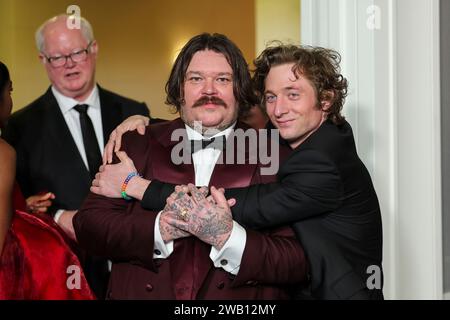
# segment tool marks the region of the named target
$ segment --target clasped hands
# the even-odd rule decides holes
[[[208,189],[204,187],[198,189],[193,184],[175,186],[175,191],[167,198],[165,207],[161,214],[159,222],[159,226],[162,239],[166,242],[180,238],[187,237],[192,235],[220,250],[229,238],[233,227],[233,220],[230,207],[236,203],[234,199],[227,200],[224,195],[224,190],[211,187],[211,195],[208,196]]]

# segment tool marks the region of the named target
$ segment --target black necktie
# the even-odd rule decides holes
[[[194,153],[200,150],[208,148],[212,148],[222,150],[226,147],[225,146],[226,140],[224,135],[215,138],[199,140],[190,140],[191,148],[191,153]]]
[[[88,105],[77,105],[73,108],[79,112],[79,116],[84,145],[90,174],[90,175],[93,180],[97,172],[102,161],[101,153],[99,147],[94,128],[91,120],[87,113]]]

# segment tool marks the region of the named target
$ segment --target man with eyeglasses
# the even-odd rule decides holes
[[[127,117],[135,114],[148,115],[149,111],[145,103],[139,103],[106,90],[97,85],[95,81],[95,73],[98,45],[94,37],[92,27],[86,19],[72,16],[62,15],[51,18],[39,27],[35,34],[39,57],[47,72],[51,85],[43,95],[26,107],[13,114],[4,133],[4,137],[17,151],[17,179],[25,196],[55,194],[47,211],[70,238],[75,239],[72,223],[72,218],[87,195],[93,178],[97,172],[100,165],[104,144],[113,129]],[[104,297],[108,272],[105,260],[89,257],[86,261],[86,273],[92,287],[99,299]],[[71,29],[75,24],[69,19],[80,19],[79,28]],[[44,198],[41,205],[48,206]]]

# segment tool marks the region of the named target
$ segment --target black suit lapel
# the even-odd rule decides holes
[[[105,146],[108,141],[110,133],[120,124],[123,118],[121,107],[120,103],[114,100],[114,97],[107,92],[98,85],[99,90],[99,94],[101,109],[102,124],[103,128],[104,144]]]
[[[74,163],[74,169],[82,176],[80,177],[90,182],[89,173],[83,161],[78,149],[72,136],[59,106],[50,88],[49,88],[43,98],[44,105],[43,106],[43,114],[47,115],[44,118],[47,123],[43,124],[49,136],[45,140],[44,142],[53,144],[52,150],[59,155],[54,159],[71,159]]]

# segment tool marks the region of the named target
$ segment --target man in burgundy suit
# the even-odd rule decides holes
[[[177,58],[166,86],[167,103],[176,107],[182,118],[173,121],[149,126],[143,136],[131,131],[123,137],[123,150],[117,153],[120,163],[110,166],[103,166],[93,182],[92,192],[74,218],[75,232],[80,245],[92,253],[112,260],[113,264],[107,297],[111,299],[288,299],[291,288],[305,281],[307,268],[304,252],[290,228],[282,228],[260,232],[245,229],[236,222],[226,210],[213,212],[197,222],[199,227],[188,232],[176,228],[172,220],[180,218],[169,205],[161,213],[144,210],[139,202],[152,179],[178,184],[194,183],[198,186],[244,187],[253,184],[273,181],[275,177],[262,175],[260,164],[248,160],[255,155],[245,152],[245,164],[217,164],[220,156],[234,150],[230,136],[236,128],[249,129],[236,120],[256,103],[246,62],[237,46],[223,35],[202,34],[192,38],[184,47]],[[173,134],[181,130],[184,140],[203,140],[193,145],[205,145],[197,150],[187,143],[184,151],[191,149],[190,161],[179,164],[174,160],[173,152],[180,144],[179,140],[173,141]],[[139,172],[143,177],[129,175],[134,171]],[[201,122],[202,127],[199,131],[195,122]],[[226,148],[222,153],[221,144]],[[120,185],[128,180],[120,190]],[[127,201],[120,197],[132,199]]]

